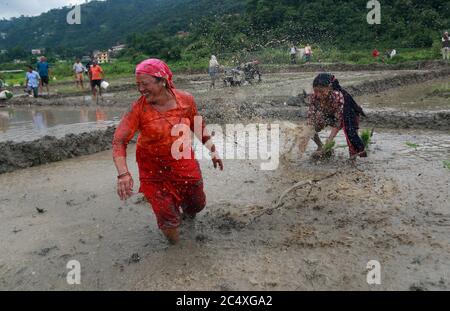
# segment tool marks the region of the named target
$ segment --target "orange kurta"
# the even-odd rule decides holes
[[[138,163],[141,186],[140,190],[150,202],[157,217],[159,227],[163,229],[179,227],[181,221],[180,207],[188,214],[195,214],[204,208],[205,200],[202,177],[199,165],[195,159],[193,150],[191,150],[191,158],[176,160],[172,155],[172,145],[180,136],[172,136],[173,127],[182,123],[194,131],[194,117],[198,115],[196,104],[193,96],[185,92],[173,89],[177,104],[177,108],[161,113],[154,109],[143,96],[133,104],[130,110],[123,118],[116,130],[113,142],[113,157],[126,156],[126,147],[137,131],[140,131],[137,143],[136,158]],[[204,137],[203,142],[207,141],[210,137]],[[205,125],[202,121],[202,132]]]

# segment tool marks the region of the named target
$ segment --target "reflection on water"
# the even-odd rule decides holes
[[[25,141],[34,140],[47,135],[61,137],[67,134],[71,133],[75,134],[95,130],[108,128],[106,127],[117,124],[123,112],[121,109],[110,109],[101,107],[59,108],[34,108],[22,108],[0,109],[0,141]]]

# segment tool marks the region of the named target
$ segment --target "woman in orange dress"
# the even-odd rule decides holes
[[[201,171],[192,148],[191,133],[195,131],[195,136],[210,150],[214,167],[223,170],[223,163],[217,154],[210,136],[205,129],[205,125],[198,113],[194,97],[188,93],[176,89],[172,81],[172,73],[168,66],[163,61],[156,59],[148,59],[139,64],[136,68],[136,81],[138,89],[142,96],[132,105],[130,111],[125,114],[116,130],[113,142],[113,157],[118,173],[117,193],[123,201],[132,196],[133,180],[126,163],[126,149],[129,142],[139,130],[136,152],[136,159],[138,164],[140,181],[140,190],[150,203],[157,219],[158,226],[171,243],[179,242],[179,228],[182,218],[194,219],[197,213],[204,209],[206,202]],[[194,127],[195,121],[200,123],[201,133]],[[188,136],[181,130],[182,128],[189,130]],[[179,145],[180,137],[184,137],[183,144]]]

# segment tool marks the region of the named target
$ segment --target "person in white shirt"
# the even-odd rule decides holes
[[[212,55],[210,60],[209,63],[209,74],[211,78],[211,88],[215,88],[215,84],[218,74],[219,70],[219,66],[220,66],[215,55]]]
[[[442,48],[443,60],[449,60],[450,50],[450,40],[448,31],[446,31],[443,36],[442,39]]]
[[[84,89],[83,80],[84,79],[83,76],[84,72],[87,71],[87,70],[84,65],[80,62],[80,59],[77,59],[75,64],[73,66],[73,70],[75,74],[76,84],[77,89],[79,86],[80,85],[82,89]]]
[[[297,53],[298,51],[297,47],[294,45],[292,45],[292,47],[290,49],[291,64],[296,64]]]

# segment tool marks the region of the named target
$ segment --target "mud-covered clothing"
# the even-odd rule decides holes
[[[190,152],[191,158],[176,160],[172,155],[172,146],[181,136],[172,136],[172,130],[175,125],[182,124],[194,132],[194,119],[198,114],[196,103],[192,95],[172,88],[177,104],[177,108],[164,112],[159,112],[149,104],[144,96],[133,104],[130,111],[123,117],[115,133],[113,141],[113,153],[114,157],[126,156],[126,147],[137,131],[139,131],[136,153],[136,159],[139,167],[140,187],[140,192],[144,194],[150,203],[157,218],[158,226],[163,229],[177,228],[181,223],[181,209],[188,214],[196,214],[205,207],[206,201],[203,189],[203,180],[199,165],[191,147]],[[189,133],[189,141],[184,142],[183,147],[187,145],[192,146]],[[204,136],[201,142],[205,143],[211,138]],[[201,126],[202,134],[206,124],[202,121]]]
[[[310,98],[310,102],[308,114],[308,125],[313,126],[316,132],[322,131],[325,127],[329,126],[341,129],[343,125],[342,126],[343,115],[344,97],[342,93],[337,91],[330,92],[329,98],[325,100],[326,105],[322,105],[320,99],[316,96],[313,93]]]
[[[360,115],[364,115],[362,109],[345,90],[341,91],[334,91],[330,93],[329,97],[326,101],[327,105],[322,105],[319,99],[313,94],[310,99],[310,103],[308,115],[308,125],[313,126],[316,132],[322,131],[325,127],[329,126],[343,130],[346,137],[350,155],[354,155],[363,152],[365,148],[363,143],[358,134],[359,126],[359,119]]]

